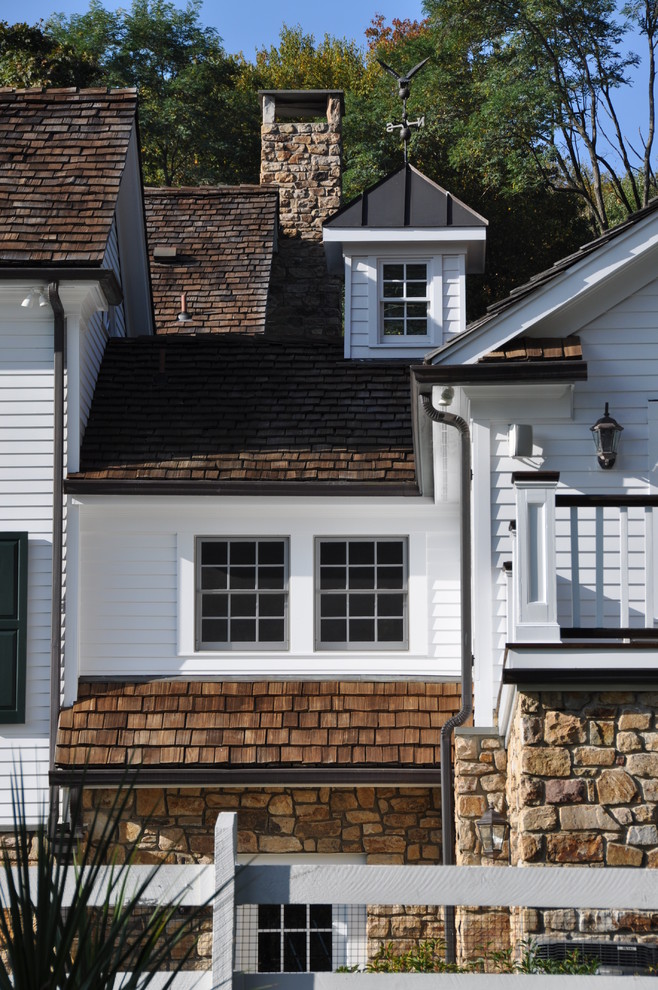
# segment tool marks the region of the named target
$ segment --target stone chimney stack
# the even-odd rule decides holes
[[[260,185],[274,184],[279,189],[279,245],[273,268],[267,324],[268,332],[291,335],[339,336],[342,331],[341,305],[342,287],[339,278],[328,275],[322,242],[322,225],[341,205],[342,118],[344,111],[343,92],[334,90],[310,90],[306,91],[271,90],[260,92],[262,112]]]

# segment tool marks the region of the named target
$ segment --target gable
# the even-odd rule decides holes
[[[0,265],[33,265],[102,266],[110,234],[130,140],[135,127],[137,91],[96,89],[83,91],[59,90],[0,90]]]

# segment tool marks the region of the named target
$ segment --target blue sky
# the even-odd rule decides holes
[[[422,14],[422,0],[334,0],[330,3],[305,0],[286,0],[282,3],[275,0],[203,0],[201,19],[204,24],[215,27],[224,40],[225,49],[232,54],[242,50],[247,58],[252,59],[257,48],[277,43],[281,26],[284,22],[289,26],[300,24],[304,31],[320,38],[326,33],[340,37],[347,36],[364,44],[364,33],[376,13],[381,13],[389,20],[395,17],[421,18]],[[88,0],[23,0],[18,4],[0,0],[0,18],[12,22],[18,19],[33,23],[55,12],[82,13],[88,9]],[[130,7],[130,0],[103,0],[106,8]]]

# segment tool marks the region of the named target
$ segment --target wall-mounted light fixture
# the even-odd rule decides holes
[[[181,293],[181,309],[177,316],[177,320],[182,323],[190,322],[192,318],[187,310],[186,299],[186,292]]]
[[[509,821],[490,804],[487,810],[480,819],[475,822],[481,845],[482,853],[486,856],[496,858],[502,853],[509,831]]]
[[[590,429],[592,433],[599,465],[604,469],[612,468],[616,459],[621,432],[625,429],[613,418],[609,415],[608,404],[606,401],[604,414]]]
[[[38,286],[29,290],[29,291],[22,300],[21,305],[24,308],[33,308],[38,305],[41,308],[48,306],[49,302],[44,289]]]

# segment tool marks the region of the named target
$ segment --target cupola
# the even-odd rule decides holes
[[[345,355],[354,358],[409,358],[416,361],[424,352],[443,344],[466,328],[465,275],[484,272],[487,221],[411,165],[406,164],[335,213],[323,226],[323,239],[330,272],[345,274]]]

